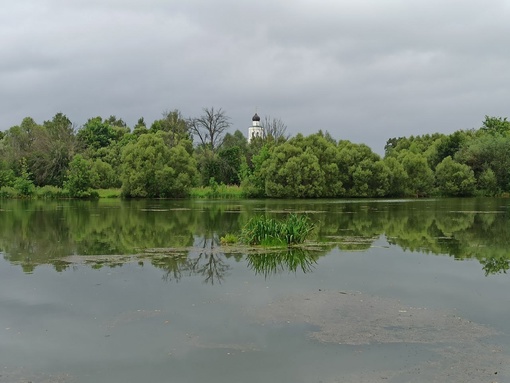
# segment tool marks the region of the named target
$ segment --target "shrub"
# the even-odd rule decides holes
[[[206,196],[209,198],[217,198],[219,194],[218,191],[219,184],[216,181],[214,177],[210,177],[209,182],[209,191],[206,192]]]
[[[109,189],[98,189],[97,191],[99,195],[99,198],[120,198],[121,196],[121,189],[115,189],[111,188]]]
[[[32,181],[26,178],[22,177],[17,177],[14,183],[14,187],[17,192],[18,196],[23,197],[29,197],[33,195],[35,190],[35,186]]]
[[[47,185],[36,189],[35,194],[37,198],[44,199],[55,199],[68,197],[68,193],[67,193],[62,189],[58,187],[49,185]]]
[[[32,196],[35,190],[35,186],[31,178],[31,174],[28,170],[28,166],[25,157],[20,162],[21,172],[20,176],[15,179],[13,185],[18,197],[28,197]]]
[[[15,179],[15,175],[13,170],[12,169],[8,169],[6,170],[0,170],[0,187],[5,186],[13,186]]]
[[[64,184],[64,189],[69,193],[70,197],[77,198],[88,198],[88,190],[91,186],[90,172],[90,168],[91,162],[83,158],[80,154],[77,154],[69,164],[69,168],[67,174],[67,178]]]
[[[17,190],[12,187],[8,186],[2,186],[4,187],[0,187],[0,198],[7,199],[11,199],[16,198],[18,197],[18,193]]]
[[[229,185],[219,184],[214,191],[210,186],[192,188],[189,195],[191,198],[206,199],[241,199],[245,197],[244,192],[242,188],[236,185]]]

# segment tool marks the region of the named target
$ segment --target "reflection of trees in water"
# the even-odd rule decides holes
[[[217,283],[221,284],[231,269],[229,258],[240,259],[244,257],[241,253],[231,254],[226,254],[214,248],[210,239],[201,238],[200,242],[207,245],[202,248],[193,247],[189,252],[166,254],[159,254],[151,256],[153,265],[164,270],[163,280],[168,281],[174,281],[178,282],[184,277],[201,276],[204,283],[213,285]],[[278,250],[268,248],[267,253],[258,252],[245,255],[249,268],[257,274],[267,277],[271,275],[286,272],[299,272],[308,273],[313,271],[318,258],[326,252],[313,251],[297,248]]]
[[[220,242],[218,234],[214,232],[209,232],[209,237],[204,236],[199,238],[196,248],[201,250],[195,254],[191,254],[188,258],[188,269],[190,274],[196,275],[200,275],[204,277],[204,283],[209,283],[213,285],[215,281],[221,284],[230,266],[225,263],[225,254],[219,253],[215,253],[215,249],[220,245]]]
[[[507,270],[509,270],[510,266],[510,259],[507,257],[503,257],[499,255],[494,255],[496,256],[484,258],[479,261],[483,265],[483,269],[485,272],[486,277],[491,274],[504,273],[506,274]]]
[[[291,248],[278,251],[272,251],[265,253],[248,254],[246,257],[248,263],[248,267],[253,270],[257,274],[261,274],[267,277],[273,274],[278,274],[286,271],[296,273],[299,269],[304,273],[309,273],[313,270],[319,256],[319,253],[312,253],[306,250],[297,248]]]
[[[229,204],[208,208],[189,208],[190,201],[107,201],[106,203],[85,201],[2,201],[2,219],[0,219],[0,247],[5,253],[4,258],[13,263],[20,264],[26,272],[31,272],[39,264],[52,264],[59,272],[67,267],[64,257],[79,255],[118,255],[135,254],[146,248],[176,247],[181,248],[193,246],[194,234],[202,231],[205,223],[207,227],[219,226],[222,221],[226,227],[235,228],[239,214],[226,214],[225,210],[230,208]]]
[[[194,257],[193,256],[188,259],[187,266],[190,275],[200,275],[204,277],[203,281],[204,283],[214,285],[215,282],[222,283],[230,267],[229,265],[225,263],[224,254],[216,254],[203,252]]]
[[[193,247],[188,251],[171,254],[159,254],[156,256],[152,256],[152,264],[164,270],[163,280],[168,281],[174,281],[178,282],[183,276],[191,277],[192,276],[202,276],[204,283],[213,285],[217,283],[221,284],[231,268],[227,261],[227,256],[217,249],[219,245],[219,236],[215,233],[209,233],[211,237],[195,237],[195,242]]]
[[[163,280],[168,281],[174,281],[179,282],[183,277],[202,276],[204,283],[213,285],[217,283],[221,284],[231,267],[226,261],[225,254],[219,253],[200,252],[195,254],[185,254],[178,256],[174,255],[164,256],[152,262],[153,265],[164,270]]]
[[[218,249],[220,237],[227,233],[238,233],[251,216],[262,213],[276,217],[293,212],[308,214],[316,226],[315,232],[317,241],[335,242],[341,250],[366,250],[383,234],[389,243],[408,251],[449,255],[458,259],[477,258],[488,275],[509,270],[510,229],[508,201],[495,199],[441,199],[436,200],[391,201],[381,202],[368,200],[323,202],[268,201],[255,203],[251,201],[226,203],[215,201],[109,201],[104,202],[70,201],[1,201],[0,230],[0,249],[8,261],[20,265],[25,272],[31,272],[39,264],[52,264],[58,272],[69,267],[65,257],[72,255],[119,255],[136,254],[150,248],[195,249],[187,255],[185,267],[181,258],[172,261],[176,266],[169,265],[169,270],[181,270],[181,275],[202,275],[210,281],[221,283],[225,260]]]

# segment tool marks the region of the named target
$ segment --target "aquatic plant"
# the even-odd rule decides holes
[[[286,220],[282,221],[271,218],[261,216],[252,218],[244,227],[241,234],[241,239],[246,243],[252,245],[279,246],[291,245],[303,243],[310,232],[314,229],[314,225],[307,216],[299,216],[295,214],[291,214]]]
[[[281,223],[280,233],[281,237],[287,245],[302,243],[304,242],[309,233],[313,230],[314,226],[310,221],[308,216],[292,214],[285,221]]]
[[[238,237],[234,234],[228,233],[226,234],[220,238],[220,241],[222,245],[225,245],[234,244],[238,242]]]

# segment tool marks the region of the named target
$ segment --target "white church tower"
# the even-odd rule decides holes
[[[260,124],[260,118],[256,112],[255,114],[252,118],[252,125],[249,129],[248,136],[248,142],[251,142],[252,139],[256,137],[263,137],[264,135],[264,130],[262,126]]]

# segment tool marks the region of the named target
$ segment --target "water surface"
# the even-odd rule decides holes
[[[502,382],[510,380],[510,306],[508,269],[509,259],[509,201],[505,199],[453,199],[449,200],[329,201],[120,201],[78,202],[0,201],[0,382],[230,382],[280,381],[285,382]],[[220,238],[227,233],[237,233],[254,214],[283,217],[290,212],[307,213],[316,224],[313,249],[296,249],[264,255],[220,246]]]

